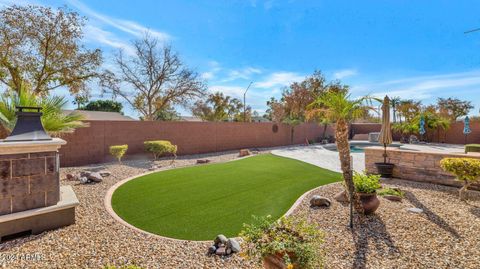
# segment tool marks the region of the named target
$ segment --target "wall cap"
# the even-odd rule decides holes
[[[47,152],[56,151],[63,145],[67,143],[65,140],[58,138],[53,138],[52,140],[42,141],[28,141],[8,142],[0,141],[0,155],[11,154],[26,153]]]

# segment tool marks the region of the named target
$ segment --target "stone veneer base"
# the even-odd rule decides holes
[[[33,209],[15,213],[0,216],[0,236],[2,239],[7,236],[23,233],[39,234],[44,231],[54,229],[73,224],[75,223],[75,207],[80,204],[71,186],[60,186],[60,200],[56,205]]]

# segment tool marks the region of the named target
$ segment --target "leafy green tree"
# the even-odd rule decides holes
[[[162,110],[158,111],[156,115],[155,120],[160,121],[177,121],[181,120],[181,117],[179,113],[173,108],[172,108],[169,107]]]
[[[468,115],[471,109],[475,108],[474,107],[470,101],[464,101],[457,98],[438,98],[437,101],[437,107],[441,115],[453,121],[455,121],[460,117]]]
[[[39,97],[27,90],[21,90],[20,93],[13,91],[8,91],[1,96],[0,103],[0,121],[3,127],[9,132],[12,130],[16,123],[16,106],[41,107],[43,114],[41,118],[42,123],[46,131],[53,136],[59,136],[63,133],[73,132],[77,128],[86,126],[82,121],[83,117],[82,115],[73,113],[68,115],[62,113],[62,109],[68,102],[64,97],[56,96],[51,96]]]
[[[243,103],[238,99],[227,95],[227,96],[220,92],[216,92],[215,94],[210,94],[206,100],[202,100],[198,101],[193,105],[192,110],[192,114],[200,118],[205,121],[243,121]],[[246,112],[246,117],[248,122],[251,121],[251,108],[247,105]]]
[[[98,100],[94,101],[91,101],[87,104],[79,109],[82,109],[80,110],[96,111],[115,112],[122,113],[123,105],[119,102],[111,100]]]
[[[29,90],[36,95],[47,95],[52,90],[63,87],[68,88],[73,95],[86,90],[86,84],[95,80],[102,80],[106,74],[99,69],[102,63],[101,51],[99,49],[89,50],[81,44],[83,33],[82,29],[85,24],[85,19],[65,8],[54,9],[47,7],[29,5],[25,6],[13,5],[0,10],[0,84],[19,93],[23,89]]]

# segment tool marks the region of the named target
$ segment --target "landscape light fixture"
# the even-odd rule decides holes
[[[41,120],[42,113],[41,111],[42,107],[31,107],[17,106],[17,111],[16,113],[17,117],[17,121],[15,126],[13,130],[9,136],[2,141],[7,142],[32,141],[41,141],[52,140],[52,138],[48,135],[43,126]],[[26,110],[34,110],[34,112],[30,111],[23,111]]]

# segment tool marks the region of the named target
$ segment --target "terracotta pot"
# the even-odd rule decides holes
[[[374,213],[380,205],[380,201],[377,197],[376,193],[358,193],[363,210],[366,215]]]
[[[263,262],[263,267],[266,269],[286,269],[287,267],[283,259],[283,254],[279,253],[275,254],[272,254],[268,256],[264,257]],[[294,267],[292,268],[297,268],[299,267],[294,264]],[[292,256],[294,255],[289,254],[290,258],[294,257]]]

